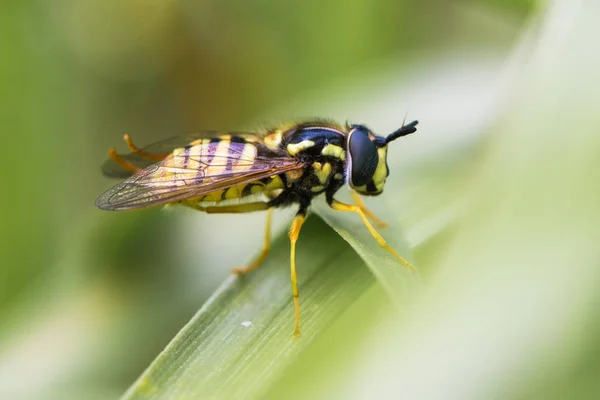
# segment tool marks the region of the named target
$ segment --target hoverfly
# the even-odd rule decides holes
[[[272,209],[295,205],[299,208],[289,229],[292,291],[295,311],[295,336],[300,334],[300,314],[295,259],[296,243],[312,199],[324,193],[328,205],[335,210],[356,213],[379,245],[391,253],[407,268],[414,269],[407,261],[391,248],[370,223],[369,218],[377,225],[384,225],[366,208],[359,195],[375,196],[382,193],[389,170],[387,164],[387,146],[391,141],[416,131],[417,120],[405,125],[385,137],[376,136],[364,125],[340,125],[327,121],[318,120],[280,126],[262,133],[229,133],[207,132],[168,139],[140,149],[125,135],[130,154],[121,156],[113,149],[108,150],[110,159],[103,166],[103,174],[114,177],[129,177],[123,182],[109,189],[96,200],[96,206],[105,210],[128,210],[160,205],[179,204],[209,213],[242,213],[267,210],[267,222],[265,242],[260,256],[247,267],[235,269],[233,273],[244,274],[258,268],[269,252],[270,225]],[[345,204],[335,199],[334,195],[345,184],[350,186],[356,205]]]

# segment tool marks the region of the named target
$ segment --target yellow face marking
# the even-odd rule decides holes
[[[315,186],[311,188],[311,191],[315,193],[320,192],[324,190],[325,190],[325,186],[324,186],[318,185],[320,186]]]
[[[292,144],[288,144],[287,146],[287,150],[289,154],[293,156],[304,150],[309,148],[315,145],[315,142],[310,140],[305,140],[298,143]]]
[[[334,176],[335,179],[339,180],[343,179],[343,174],[340,173],[336,173]]]
[[[329,156],[344,160],[346,159],[346,155],[344,149],[341,147],[336,145],[330,144],[328,144],[322,149],[321,154],[324,156]]]
[[[387,175],[386,159],[387,155],[387,146],[384,146],[377,149],[378,153],[379,161],[376,169],[373,175],[373,181],[378,191],[382,191],[384,186]]]
[[[268,147],[273,149],[277,149],[281,143],[282,139],[282,130],[278,130],[268,135],[264,138],[264,142],[267,146]]]
[[[329,163],[322,164],[318,162],[314,162],[312,165],[315,174],[319,180],[320,184],[325,184],[328,182],[330,174],[331,174],[331,164]]]

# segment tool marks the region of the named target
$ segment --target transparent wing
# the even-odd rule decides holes
[[[230,135],[251,139],[256,138],[256,134],[247,132],[203,131],[164,139],[142,148],[141,152],[153,155],[155,159],[150,159],[139,154],[139,152],[132,152],[120,156],[137,168],[143,169],[159,161],[161,157],[165,158],[170,155],[173,150],[177,148],[183,147],[197,140],[216,137],[223,135]],[[101,169],[102,173],[107,177],[124,179],[132,175],[128,170],[124,169],[113,160],[109,158],[102,164]]]
[[[177,150],[160,162],[151,165],[136,173],[126,180],[110,189],[97,199],[96,206],[106,210],[120,210],[133,209],[176,202],[240,184],[254,181],[287,171],[304,168],[304,164],[295,158],[287,157],[275,157],[271,154],[261,155],[257,146],[250,142],[240,143],[223,141],[219,142],[205,142]]]

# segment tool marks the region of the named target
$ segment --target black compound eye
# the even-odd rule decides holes
[[[370,139],[366,130],[358,128],[350,135],[348,147],[351,158],[351,182],[353,186],[362,186],[367,184],[371,179],[378,165],[379,157],[375,143]]]

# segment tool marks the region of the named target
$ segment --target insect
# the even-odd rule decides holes
[[[387,163],[388,144],[398,138],[416,131],[417,120],[405,125],[385,137],[376,136],[364,125],[339,125],[330,121],[316,120],[279,126],[263,133],[231,133],[207,132],[168,139],[140,149],[125,135],[130,154],[120,155],[113,149],[108,150],[110,159],[102,166],[105,175],[116,177],[129,177],[104,193],[96,201],[96,206],[105,210],[128,210],[160,205],[179,204],[209,213],[242,213],[267,210],[267,221],[264,245],[259,257],[247,267],[234,269],[234,273],[244,274],[258,268],[269,252],[271,216],[274,208],[296,205],[298,209],[289,229],[292,291],[295,313],[294,337],[300,334],[300,311],[295,258],[296,244],[313,197],[324,194],[327,203],[333,210],[356,213],[379,245],[391,253],[406,267],[412,270],[412,266],[388,245],[369,220],[376,225],[384,225],[373,213],[366,208],[359,195],[375,196],[381,194],[389,171]],[[344,185],[350,186],[356,205],[346,204],[335,199],[334,195]]]

